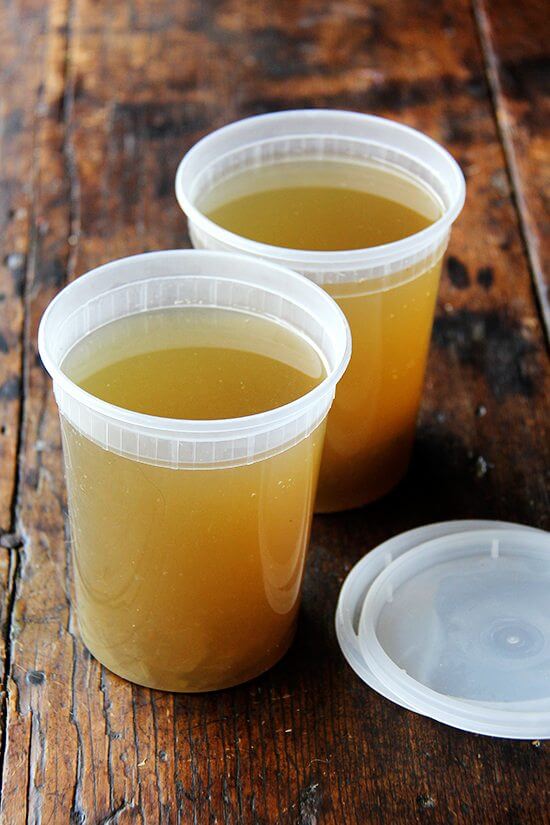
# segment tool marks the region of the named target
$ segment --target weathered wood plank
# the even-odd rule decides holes
[[[3,92],[0,104],[0,235],[1,241],[0,264],[0,467],[0,531],[9,532],[12,526],[12,512],[15,484],[20,411],[23,310],[23,294],[28,252],[34,134],[33,133],[34,111],[31,102],[40,81],[36,63],[25,61],[24,52],[40,34],[40,16],[30,3],[13,5],[5,4],[1,7],[0,44],[3,59],[0,76]]]
[[[436,4],[413,0],[390,3],[270,2],[168,0],[158,3],[50,2],[46,33],[48,57],[39,109],[31,278],[28,291],[25,360],[28,388],[21,459],[17,525],[25,539],[13,609],[3,816],[5,822],[279,823],[462,822],[541,821],[548,747],[486,739],[459,733],[395,707],[362,685],[342,660],[333,632],[333,612],[340,583],[351,564],[378,541],[408,527],[442,518],[492,516],[546,526],[549,509],[544,473],[548,463],[544,394],[548,389],[543,342],[470,6],[465,0]],[[415,460],[409,477],[388,499],[364,510],[315,520],[299,637],[288,656],[268,674],[241,688],[205,696],[173,696],[130,686],[100,667],[82,648],[70,603],[70,559],[64,541],[64,495],[56,411],[47,379],[36,358],[36,329],[45,304],[66,280],[105,260],[145,249],[186,245],[185,223],[173,196],[173,174],[183,151],[204,132],[238,116],[265,110],[304,105],[345,106],[392,116],[419,127],[450,146],[468,175],[469,201],[453,236],[450,264],[443,281]]]
[[[56,713],[68,715],[71,705],[71,682],[72,636],[66,632],[69,617],[64,565],[59,563],[59,552],[63,556],[64,537],[61,487],[50,483],[59,473],[59,435],[54,416],[46,413],[55,409],[36,351],[36,316],[30,317],[29,310],[36,305],[36,280],[44,285],[37,298],[44,303],[59,288],[56,251],[67,239],[65,225],[66,197],[62,156],[65,137],[63,123],[66,30],[69,5],[59,0],[48,5],[22,2],[20,9],[8,6],[11,29],[26,41],[17,50],[22,67],[28,63],[30,77],[21,90],[26,96],[23,112],[27,112],[31,162],[13,183],[33,198],[27,207],[30,221],[27,286],[24,295],[26,316],[23,365],[25,400],[17,495],[15,504],[16,530],[23,540],[14,580],[13,608],[9,617],[6,730],[2,788],[2,817],[4,822],[55,821],[56,810],[71,802],[71,782],[50,783],[50,769],[62,779],[72,755],[66,737],[74,738],[74,729],[56,725]],[[32,504],[24,493],[27,488],[35,491]],[[26,582],[31,580],[33,589],[27,594]],[[15,74],[10,83],[17,87],[19,79]],[[48,691],[41,690],[47,680]]]
[[[17,482],[17,458],[22,421],[22,348],[24,313],[23,309],[32,220],[33,171],[36,118],[34,108],[41,79],[40,71],[44,53],[42,35],[44,12],[39,2],[0,3],[0,85],[2,92],[0,99],[0,651],[1,717],[0,772],[5,749],[6,675],[12,665],[9,638],[14,600],[14,588],[19,567],[19,551],[23,540],[16,534],[15,501]]]
[[[477,0],[474,4],[482,44],[484,51],[501,135],[513,184],[520,221],[530,263],[541,312],[550,343],[550,232],[548,219],[550,199],[550,60],[548,49],[550,34],[550,17],[547,4],[542,0],[531,0],[527,3],[515,3],[510,0]]]

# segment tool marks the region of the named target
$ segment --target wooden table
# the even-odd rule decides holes
[[[2,823],[331,823],[550,823],[548,743],[505,741],[461,733],[401,709],[367,688],[347,666],[337,647],[332,619],[339,587],[352,564],[378,542],[404,529],[443,519],[487,516],[548,527],[548,372],[543,329],[549,306],[542,273],[550,242],[545,233],[543,155],[549,144],[544,132],[544,54],[550,33],[544,1],[490,0],[278,0],[1,0],[0,284],[0,547],[2,707]],[[185,222],[172,192],[176,165],[186,149],[204,133],[243,115],[303,106],[347,107],[395,118],[427,132],[455,153],[468,179],[468,201],[455,229],[441,289],[414,462],[407,480],[382,502],[362,510],[315,519],[299,635],[289,655],[267,675],[238,689],[205,696],[169,695],[133,686],[105,671],[82,647],[71,602],[71,564],[65,537],[65,503],[57,414],[48,379],[36,354],[37,324],[45,306],[66,281],[107,260],[143,250],[188,245]]]

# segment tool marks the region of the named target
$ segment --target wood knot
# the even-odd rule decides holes
[[[15,533],[4,533],[0,538],[0,546],[4,548],[12,550],[14,549],[18,549],[23,546],[23,541],[21,537]]]
[[[45,682],[46,677],[44,671],[30,670],[26,676],[26,680],[28,684],[36,686],[41,685]]]
[[[417,797],[417,803],[420,809],[423,810],[431,809],[435,808],[435,802],[434,798],[429,795],[423,794],[419,794]]]

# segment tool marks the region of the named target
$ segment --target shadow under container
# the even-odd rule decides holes
[[[413,444],[443,256],[448,243],[451,226],[464,205],[465,185],[459,166],[444,148],[418,131],[389,120],[352,112],[325,110],[297,110],[257,116],[228,125],[202,139],[183,158],[176,176],[176,196],[188,219],[191,239],[196,248],[238,251],[270,260],[295,270],[321,286],[336,300],[346,315],[352,331],[353,353],[349,367],[339,386],[329,417],[317,499],[317,511],[328,512],[360,506],[387,493],[406,473]],[[377,193],[398,202],[421,200],[434,217],[430,226],[402,240],[369,248],[338,251],[299,250],[263,244],[228,231],[205,216],[204,204],[222,182],[272,165],[306,161],[333,161],[349,163],[348,186],[360,189],[362,177],[391,181],[391,192],[380,189]],[[251,174],[249,192],[254,192],[261,176]],[[323,185],[321,170],[316,183]]]
[[[339,307],[320,289],[289,270],[248,257],[188,250],[150,253],[115,261],[95,269],[66,287],[47,308],[39,332],[39,352],[51,377],[61,419],[74,567],[77,616],[84,643],[100,662],[122,677],[151,688],[193,692],[224,688],[252,678],[274,664],[287,650],[295,630],[325,427],[336,384],[350,359],[349,327]],[[62,366],[69,351],[99,327],[124,317],[156,309],[225,308],[276,321],[309,342],[322,359],[327,376],[307,394],[277,409],[240,418],[221,420],[178,420],[141,414],[117,407],[87,393],[67,377]]]

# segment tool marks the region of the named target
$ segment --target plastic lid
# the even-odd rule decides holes
[[[362,559],[349,574],[341,590],[336,616],[337,636],[344,655],[355,671],[367,684],[397,704],[460,729],[496,736],[523,739],[550,739],[550,533],[519,525],[487,521],[456,521],[419,528],[385,542]]]

